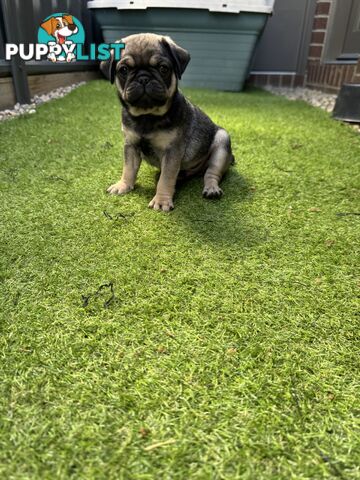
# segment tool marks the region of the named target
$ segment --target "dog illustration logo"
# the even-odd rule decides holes
[[[47,57],[51,62],[71,62],[76,60],[76,51],[77,45],[85,43],[85,33],[80,21],[71,15],[63,13],[58,13],[46,18],[41,25],[38,35],[39,43],[46,43],[49,47],[50,51]]]
[[[77,18],[67,13],[55,13],[45,18],[38,29],[38,42],[26,44],[22,43],[5,43],[5,59],[10,62],[14,57],[18,56],[24,61],[34,60],[35,61],[42,61],[46,58],[52,62],[72,62],[77,60],[82,62],[91,61],[107,61],[111,58],[115,61],[120,61],[122,49],[125,48],[124,43],[89,43],[85,45],[85,31],[83,26]]]

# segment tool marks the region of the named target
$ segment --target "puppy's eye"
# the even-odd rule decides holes
[[[159,70],[162,75],[164,75],[168,73],[169,69],[166,65],[160,65]]]
[[[121,75],[126,76],[128,72],[128,67],[124,65],[120,67],[119,72]]]
[[[61,27],[60,23],[57,23],[56,28],[60,28]]]

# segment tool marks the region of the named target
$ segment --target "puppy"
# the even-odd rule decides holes
[[[74,43],[67,39],[78,32],[78,27],[74,24],[72,15],[64,15],[61,17],[52,17],[45,22],[40,25],[48,34],[56,39],[56,43],[61,45],[65,43],[68,45]],[[53,52],[48,55],[49,60],[54,62],[59,61],[64,61],[66,57],[59,56],[58,58]],[[74,53],[69,53],[66,58],[67,62],[71,62],[75,57]],[[51,44],[55,44],[55,42],[49,42],[49,46]]]
[[[126,194],[133,189],[142,158],[146,159],[150,164],[161,169],[155,195],[148,206],[156,210],[168,211],[174,208],[173,199],[177,179],[204,172],[204,181],[203,196],[207,198],[219,198],[223,193],[218,183],[233,161],[230,137],[226,131],[212,122],[209,117],[184,97],[178,89],[178,83],[190,59],[189,53],[173,42],[170,37],[153,34],[134,34],[121,40],[125,45],[120,61],[116,62],[113,57],[101,63],[101,69],[111,82],[116,84],[119,98],[122,105],[122,128],[125,138],[123,171],[120,181],[109,187],[108,193],[118,195]]]

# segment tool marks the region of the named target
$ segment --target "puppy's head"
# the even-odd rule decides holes
[[[52,17],[45,22],[42,23],[41,26],[47,33],[57,39],[58,43],[65,43],[66,38],[77,33],[79,28],[74,24],[73,17],[70,15],[65,15],[61,17]]]
[[[177,90],[177,82],[181,77],[190,59],[189,53],[173,42],[170,37],[153,34],[135,34],[121,40],[125,45],[120,61],[116,62],[112,54],[110,60],[101,63],[101,70],[113,84],[115,80],[123,105],[135,116],[149,113],[163,115],[171,105],[171,100]]]

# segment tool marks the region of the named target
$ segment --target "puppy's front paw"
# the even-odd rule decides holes
[[[173,209],[174,207],[173,201],[171,197],[167,195],[162,195],[156,194],[152,200],[150,202],[148,206],[149,208],[153,208],[155,210],[161,210],[165,212],[167,212]]]
[[[132,187],[128,185],[124,182],[120,180],[120,181],[110,186],[107,190],[108,193],[114,195],[122,195],[127,193],[134,189]]]
[[[54,53],[49,53],[51,54],[48,54],[47,58],[54,63],[57,62],[57,59]]]
[[[210,199],[216,198],[220,198],[223,194],[223,190],[217,185],[213,185],[209,186],[205,186],[202,193],[203,197]]]
[[[72,53],[68,53],[67,57],[66,55],[66,60],[68,63],[72,62],[76,58],[74,54]]]

